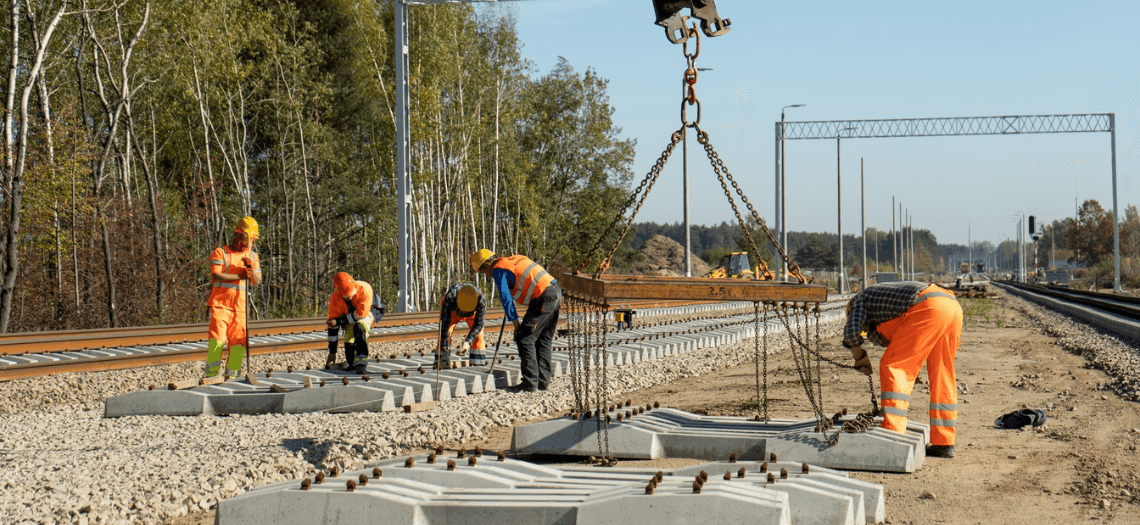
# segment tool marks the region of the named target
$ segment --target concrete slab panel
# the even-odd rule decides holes
[[[774,453],[780,458],[838,469],[898,472],[913,472],[921,466],[925,452],[925,434],[921,432],[898,433],[876,428],[864,433],[841,433],[836,444],[829,444],[821,433],[814,432],[815,420],[773,420],[766,423],[743,418],[701,416],[673,409],[656,409],[620,422],[612,418],[609,429],[609,454],[619,458],[651,458],[680,457],[714,460],[723,460],[735,453],[740,460],[762,460]],[[534,453],[577,456],[598,455],[596,420],[577,422],[568,417],[515,428],[511,449],[520,454]]]
[[[146,415],[192,416],[201,415],[212,415],[213,411],[207,395],[191,390],[179,391],[155,390],[134,392],[113,397],[106,399],[104,417],[116,417]]]

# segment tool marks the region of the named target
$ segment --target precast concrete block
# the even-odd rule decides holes
[[[569,418],[563,418],[527,425],[514,427],[511,446],[514,453],[529,454],[546,454],[584,456],[596,455],[598,451],[597,438],[597,420],[593,418],[576,421]],[[656,433],[640,428],[611,421],[608,438],[610,454],[619,457],[635,459],[658,459],[666,457]]]
[[[760,523],[778,525],[791,525],[789,503],[759,497],[756,490],[742,494],[726,490],[722,487],[705,485],[700,494],[694,494],[689,486],[673,488],[659,486],[653,495],[638,494],[634,493],[622,498],[615,498],[597,502],[585,502],[579,509],[576,523],[604,525],[628,525],[632,523],[664,523],[681,525],[728,524]]]
[[[645,494],[646,481],[657,469],[615,468],[578,468],[557,469],[510,459],[500,461],[483,458],[473,467],[460,463],[449,471],[443,456],[430,465],[422,454],[407,468],[404,458],[393,458],[376,464],[382,471],[374,476],[371,467],[326,478],[323,484],[312,483],[307,491],[296,481],[261,487],[218,504],[217,525],[273,522],[288,525],[307,523],[351,524],[372,523],[382,515],[384,523],[438,525],[482,522],[539,524],[720,523],[852,523],[863,507],[855,501],[864,494],[861,489],[829,483],[827,476],[842,481],[846,479],[812,466],[815,473],[769,483],[763,475],[749,472],[744,478],[718,479],[719,467],[746,463],[710,463],[667,471],[652,494]],[[697,494],[693,492],[689,471],[695,467],[713,474]],[[349,492],[344,483],[364,474],[369,482]]]
[[[210,396],[210,403],[215,414],[251,414],[284,413],[284,393],[246,393]]]
[[[835,444],[828,443],[827,436],[814,431],[815,419],[758,421],[742,418],[701,416],[673,409],[656,409],[619,422],[613,416],[609,425],[609,454],[619,457],[648,458],[682,457],[715,460],[723,459],[734,453],[742,460],[763,459],[774,453],[779,457],[837,469],[901,472],[913,472],[921,466],[925,451],[924,435],[919,432],[898,433],[876,428],[864,433],[840,433]],[[575,422],[568,417],[516,427],[512,447],[517,453],[538,453],[558,455],[594,455],[598,453],[596,420]],[[632,438],[615,440],[614,435]]]
[[[812,467],[813,472],[806,474],[792,474],[793,479],[804,479],[830,486],[840,487],[860,493],[865,521],[869,523],[880,523],[885,521],[885,499],[883,486],[848,477],[844,474],[838,474],[830,472],[815,472],[816,468]]]
[[[287,413],[304,413],[324,411],[338,413],[368,411],[392,411],[397,409],[393,394],[387,390],[373,388],[362,385],[352,385],[328,388],[303,388],[283,394],[282,412]]]
[[[115,417],[147,415],[190,416],[214,414],[208,395],[192,390],[171,391],[167,390],[156,390],[134,392],[111,397],[106,400],[104,417]]]
[[[788,494],[791,522],[797,525],[827,525],[834,524],[853,525],[865,523],[861,501],[857,504],[849,490],[838,491],[822,489],[812,485],[791,480],[778,479],[772,484],[761,482],[768,488]],[[856,510],[860,520],[856,522]]]

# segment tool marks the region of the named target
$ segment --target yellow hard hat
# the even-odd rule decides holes
[[[257,222],[251,216],[247,216],[239,220],[235,229],[235,233],[248,233],[251,239],[255,239],[259,238],[259,230]]]
[[[457,292],[457,305],[460,311],[466,313],[474,312],[478,307],[480,296],[479,290],[472,285],[468,284],[462,284]]]
[[[494,252],[487,249],[481,249],[471,255],[470,260],[471,267],[474,271],[478,271],[482,264],[495,255]]]

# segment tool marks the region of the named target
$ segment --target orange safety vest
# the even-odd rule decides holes
[[[349,310],[349,301],[345,300],[340,292],[334,291],[330,298],[328,319],[334,319],[343,316],[348,316],[350,324],[354,324],[359,320],[367,318],[372,312],[373,306],[373,288],[369,283],[357,280],[352,283],[356,289],[356,293],[351,300],[353,311]]]
[[[221,307],[237,311],[245,311],[246,307],[246,280],[234,280],[232,281],[213,281],[207,305],[211,307]],[[242,261],[243,257],[249,257],[252,262],[252,268],[257,271],[260,267],[258,255],[248,250],[236,252],[227,245],[215,248],[210,257],[211,274],[216,272],[229,273],[235,273],[237,269],[244,267]]]
[[[491,267],[511,271],[515,276],[515,284],[511,291],[512,298],[516,304],[527,304],[530,300],[540,297],[549,285],[555,280],[543,267],[526,256],[520,255],[499,258]]]

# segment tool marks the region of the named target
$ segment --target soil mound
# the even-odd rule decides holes
[[[632,269],[634,274],[647,275],[670,276],[684,276],[684,247],[679,243],[662,235],[656,235],[645,242],[641,249],[644,259],[634,264]],[[693,277],[702,277],[710,271],[710,266],[698,256],[694,255],[691,257],[692,273]]]

